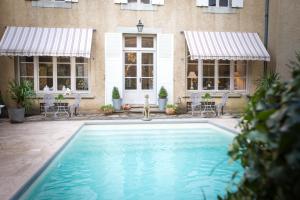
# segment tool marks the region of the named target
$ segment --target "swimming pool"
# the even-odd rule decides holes
[[[18,199],[65,199],[87,199],[146,200],[161,199],[165,200],[172,199],[187,199],[191,200],[202,199],[216,199],[217,195],[223,195],[233,172],[238,171],[242,173],[242,169],[238,163],[228,164],[227,149],[233,138],[233,134],[209,124],[163,124],[99,125],[87,125],[82,128],[40,175]]]

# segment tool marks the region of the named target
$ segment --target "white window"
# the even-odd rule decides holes
[[[72,8],[72,3],[76,3],[79,1],[77,0],[33,0],[32,2],[32,6],[34,7],[51,8]]]
[[[151,0],[128,0],[128,3],[132,3],[145,4],[151,4]]]
[[[209,6],[216,7],[230,7],[230,1],[228,0],[209,0]]]
[[[32,82],[34,86],[35,91],[39,92],[43,92],[43,90],[46,86],[50,88],[51,91],[56,92],[62,92],[64,88],[69,88],[73,91],[83,92],[85,93],[89,92],[89,72],[88,59],[79,57],[78,58],[72,57],[59,57],[41,56],[39,57],[19,57],[19,81],[28,80]]]
[[[192,91],[235,91],[246,92],[247,88],[247,61],[240,61],[218,60],[191,60],[188,51],[187,60],[187,69],[186,78],[187,90]]]

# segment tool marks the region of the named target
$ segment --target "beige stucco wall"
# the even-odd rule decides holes
[[[270,15],[269,26],[270,30],[269,37],[269,51],[271,55],[272,60],[270,64],[270,68],[278,72],[283,80],[289,80],[291,76],[290,69],[286,65],[291,60],[295,60],[295,52],[300,50],[300,28],[299,24],[300,16],[300,0],[287,0],[289,1],[281,0],[270,0]]]
[[[184,30],[213,31],[235,31],[258,32],[262,40],[264,28],[264,1],[258,0],[244,1],[244,9],[236,9],[237,12],[233,14],[218,14],[206,13],[204,8],[196,7],[195,0],[166,0],[164,6],[159,6],[156,11],[131,11],[121,10],[119,5],[113,3],[113,0],[80,0],[78,4],[74,4],[72,9],[37,8],[31,6],[31,2],[22,0],[0,0],[0,37],[6,26],[31,26],[54,27],[91,27],[97,30],[93,36],[93,46],[91,64],[91,82],[92,94],[95,98],[82,101],[82,107],[95,111],[104,101],[104,34],[107,32],[116,32],[118,27],[134,27],[141,18],[146,28],[159,28],[164,33],[173,33],[175,38],[174,71],[174,88],[176,88],[174,95],[174,101],[179,96],[186,96],[185,63],[185,41],[184,36],[180,32]],[[0,88],[2,91],[6,90],[7,81],[14,77],[13,64],[12,58],[0,57]],[[254,83],[260,76],[262,72],[262,62],[254,62],[251,67],[250,72],[250,82]],[[242,97],[232,100],[233,110],[239,110],[245,103]],[[253,84],[250,89],[253,90]]]

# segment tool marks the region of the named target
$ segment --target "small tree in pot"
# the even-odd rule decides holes
[[[13,100],[14,100],[16,104],[16,108],[9,108],[8,110],[10,121],[13,123],[20,123],[24,122],[25,116],[25,111],[27,111],[31,108],[32,102],[33,101],[29,98],[31,97],[35,94],[32,88],[32,83],[29,81],[22,81],[19,83],[16,81],[13,81],[9,82],[9,90],[8,90],[12,99]]]
[[[166,89],[162,86],[160,89],[159,93],[159,97],[158,101],[159,105],[159,109],[160,111],[164,111],[167,103],[167,98],[168,94]]]
[[[116,87],[114,87],[112,92],[112,96],[113,106],[115,111],[120,111],[121,109],[122,103],[122,99],[120,98],[120,94],[118,88]]]

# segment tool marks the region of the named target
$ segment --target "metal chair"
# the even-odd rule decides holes
[[[200,115],[201,113],[201,102],[202,98],[200,93],[192,93],[191,96],[191,105],[192,115],[194,115],[194,112],[198,106],[200,109]]]
[[[217,114],[219,117],[222,113],[223,116],[223,111],[225,107],[228,100],[229,93],[227,92],[223,94],[222,97],[221,101],[220,103],[216,105]]]
[[[44,113],[46,118],[47,116],[48,111],[52,108],[55,108],[55,99],[54,95],[50,94],[45,94],[43,98],[44,106]]]
[[[80,105],[81,99],[81,95],[79,94],[75,94],[75,100],[73,104],[69,106],[69,110],[70,110],[71,117],[73,117],[74,112],[76,116],[79,112]]]

